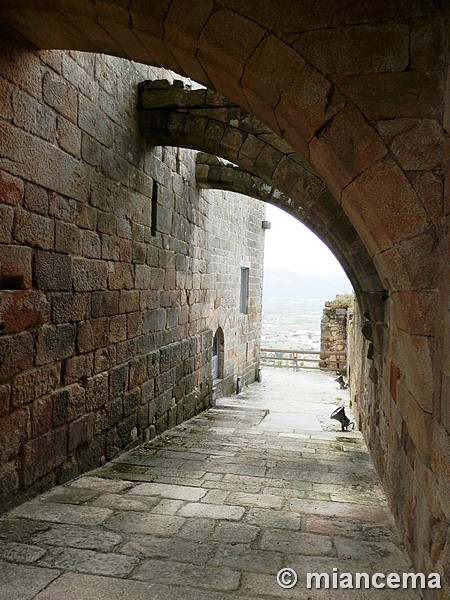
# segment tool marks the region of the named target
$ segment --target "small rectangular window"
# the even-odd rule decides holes
[[[241,271],[240,294],[240,312],[243,314],[248,314],[248,307],[249,285],[249,268],[241,267]]]
[[[156,236],[157,232],[158,214],[157,216],[158,204],[158,186],[157,182],[153,179],[153,185],[151,203],[151,236]]]

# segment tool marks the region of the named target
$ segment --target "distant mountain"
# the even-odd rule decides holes
[[[325,302],[334,299],[337,294],[348,293],[352,291],[351,285],[344,274],[326,276],[320,275],[314,276],[302,275],[286,270],[267,268],[264,273],[264,313],[275,311],[289,312],[300,308],[304,309],[308,308],[321,310]]]

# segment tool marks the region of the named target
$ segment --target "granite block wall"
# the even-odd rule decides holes
[[[137,122],[137,83],[145,79],[171,77],[171,73],[104,55],[28,49],[18,36],[3,32],[0,43],[0,510],[101,464],[128,447],[149,439],[210,406],[212,399],[211,355],[213,334],[219,325],[224,330],[224,390],[232,392],[237,374],[252,382],[258,365],[261,306],[263,231],[264,205],[256,200],[196,189],[194,152],[148,145],[139,133]],[[240,263],[250,266],[249,315],[239,315]]]

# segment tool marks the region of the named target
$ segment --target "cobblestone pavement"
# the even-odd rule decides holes
[[[253,385],[238,396],[221,400],[219,405],[153,441],[64,486],[58,487],[9,512],[0,522],[0,600],[201,600],[312,599],[379,599],[412,600],[419,597],[413,589],[337,589],[332,580],[340,574],[408,572],[413,570],[400,545],[374,470],[360,434],[356,431],[340,432],[338,423],[328,419],[333,408],[348,401],[346,390],[339,390],[331,375],[266,369],[263,383]],[[277,573],[287,566],[298,573],[298,583],[294,589],[282,589],[277,583]],[[307,589],[306,574],[310,572],[328,573],[331,589]]]

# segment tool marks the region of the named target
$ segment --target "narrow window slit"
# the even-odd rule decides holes
[[[158,200],[158,185],[157,181],[153,180],[152,196],[151,201],[151,235],[155,238],[157,231],[157,222]]]

